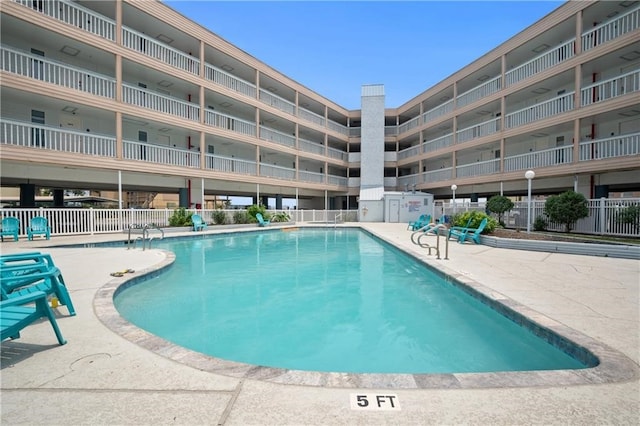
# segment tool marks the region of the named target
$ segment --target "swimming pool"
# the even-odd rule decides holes
[[[300,370],[369,373],[435,373],[575,369],[586,366],[450,283],[439,273],[363,231],[355,229],[302,229],[291,232],[275,231],[234,234],[162,242],[157,246],[176,252],[176,263],[160,276],[118,292],[113,301],[121,315],[132,323],[176,344],[216,357],[250,364]]]

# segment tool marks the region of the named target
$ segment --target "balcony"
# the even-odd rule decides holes
[[[456,143],[460,143],[490,135],[496,133],[500,131],[500,117],[464,128],[456,132]]]
[[[422,183],[421,176],[420,174],[414,174],[412,175],[399,176],[396,180],[397,182],[397,187],[406,189],[407,190],[415,185]],[[386,187],[386,181],[385,184]]]
[[[298,117],[302,118],[302,119],[319,125],[323,127],[324,127],[326,122],[324,117],[320,115],[300,107],[299,109],[298,107]]]
[[[205,123],[211,126],[241,134],[255,137],[256,133],[256,125],[253,123],[239,118],[205,109]]]
[[[446,168],[424,172],[423,171],[422,175],[423,182],[428,183],[447,181],[452,179],[452,174],[453,168],[450,167]]]
[[[263,140],[294,148],[296,145],[296,140],[295,136],[262,126],[260,126],[260,133],[259,138]]]
[[[103,157],[116,158],[116,139],[112,137],[68,130],[61,130],[61,128],[9,120],[3,118],[0,124],[0,143],[10,145],[31,148]]]
[[[76,90],[111,99],[115,99],[116,79],[86,70],[69,66],[60,62],[7,47],[3,45],[0,49],[1,55],[0,70],[26,77],[35,79],[59,86]]]
[[[408,158],[422,153],[420,144],[406,149],[399,151],[397,156],[398,160],[400,160]]]
[[[573,162],[573,146],[568,146],[558,147],[554,148],[510,156],[504,157],[504,172],[510,172],[514,171],[555,166],[565,164],[569,164]]]
[[[252,98],[256,98],[257,89],[255,85],[232,75],[218,68],[208,64],[205,64],[205,77],[206,79],[239,93]]]
[[[508,87],[532,76],[540,72],[553,67],[575,56],[575,38],[574,38],[549,51],[544,53],[521,65],[505,73],[506,86]]]
[[[199,59],[195,58],[169,46],[159,42],[152,38],[128,28],[122,27],[122,42],[123,46],[142,54],[156,59],[169,65],[176,68],[181,69],[195,75],[200,75],[200,63]]]
[[[401,124],[397,127],[397,134],[401,134],[417,127],[421,124],[420,121],[420,116],[413,118],[406,122]],[[386,131],[385,134],[386,136]]]
[[[135,160],[180,167],[200,168],[200,153],[188,150],[171,147],[156,145],[134,141],[123,140],[123,159]]]
[[[324,155],[325,151],[325,147],[324,145],[313,142],[303,139],[299,139],[299,149],[303,151],[312,153],[320,155]]]
[[[585,161],[596,160],[619,157],[626,156],[640,155],[640,132],[590,141],[582,141],[579,145],[579,161]]]
[[[447,114],[453,111],[454,107],[454,100],[450,100],[426,112],[422,116],[422,123],[425,124],[437,118]]]
[[[345,136],[349,136],[349,128],[346,126],[335,122],[331,120],[328,120],[327,124],[329,129],[341,134]]]
[[[422,149],[424,153],[426,153],[434,151],[445,148],[453,144],[453,134],[452,133],[445,135],[435,139],[426,141],[422,145]]]
[[[605,22],[583,33],[581,37],[582,51],[587,51],[594,48],[599,45],[617,38],[627,33],[631,32],[640,28],[640,7],[635,8],[626,13],[621,15],[615,19]]]
[[[154,92],[150,90],[124,83],[122,84],[123,102],[140,107],[145,108],[166,114],[197,122],[199,119],[200,107],[192,103],[186,102],[182,100]]]
[[[350,181],[350,179],[342,176],[329,175],[327,176],[328,180],[327,184],[343,187],[347,187],[347,186]]]
[[[328,155],[330,158],[339,159],[337,160],[347,161],[348,159],[348,153],[344,151],[337,149],[329,147],[328,148]]]
[[[259,100],[263,103],[271,106],[279,110],[290,114],[295,116],[295,110],[296,108],[294,103],[289,101],[274,94],[263,89],[260,89],[259,94]]]
[[[232,158],[210,154],[205,154],[205,169],[228,173],[232,173],[255,176],[257,175],[257,165],[255,161],[249,161],[230,157]]]
[[[296,173],[295,169],[288,168],[275,165],[268,165],[260,162],[260,176],[266,177],[270,177],[292,181],[290,180],[295,180],[296,177]]]
[[[456,99],[456,104],[457,108],[470,104],[486,97],[501,90],[502,80],[501,76],[498,76],[460,95]]]
[[[533,122],[560,114],[574,109],[574,92],[569,92],[543,102],[519,110],[505,115],[505,128],[515,128]]]
[[[459,178],[469,177],[492,174],[500,172],[500,159],[491,159],[493,160],[481,161],[469,164],[456,166],[456,177]]]
[[[88,32],[115,42],[116,22],[81,6],[73,2],[57,0],[38,1],[28,0],[12,0],[15,2],[72,26],[83,29]]]
[[[325,177],[323,173],[312,172],[308,171],[304,171],[300,170],[298,173],[298,177],[299,181],[311,182],[316,183],[324,183],[325,181]]]
[[[614,78],[597,82],[581,89],[581,98],[582,106],[586,106],[621,96],[625,94],[640,91],[640,69],[638,69]]]

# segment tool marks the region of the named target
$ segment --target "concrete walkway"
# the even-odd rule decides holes
[[[160,250],[128,250],[124,247],[68,248],[47,247],[83,241],[122,240],[123,234],[77,237],[57,237],[48,242],[5,242],[0,245],[3,254],[45,247],[62,270],[78,314],[71,318],[64,307],[57,308],[58,322],[68,343],[59,347],[48,323],[39,323],[24,330],[20,339],[2,343],[1,386],[1,423],[54,425],[99,424],[145,425],[150,424],[223,425],[376,424],[636,424],[640,407],[640,383],[637,376],[640,359],[640,264],[632,260],[520,251],[451,243],[448,261],[425,255],[426,251],[410,243],[405,224],[361,224],[370,231],[435,266],[469,282],[481,284],[497,297],[511,300],[554,322],[594,340],[626,369],[628,380],[610,380],[601,377],[589,384],[499,387],[427,388],[366,388],[293,385],[246,377],[241,378],[201,370],[167,352],[149,350],[125,338],[131,330],[115,333],[98,318],[102,307],[95,304],[102,289],[120,283],[108,273],[132,268],[136,277],[170,260]],[[355,395],[393,395],[396,410],[353,410],[351,402]]]

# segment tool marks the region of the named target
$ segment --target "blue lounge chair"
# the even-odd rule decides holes
[[[258,219],[258,226],[263,227],[270,224],[270,221],[264,219],[261,213],[257,213],[256,216],[257,221]]]
[[[477,244],[481,243],[480,242],[480,235],[486,226],[488,219],[484,218],[478,227],[479,228],[458,227],[452,227],[449,231],[448,238],[454,237],[457,238],[459,243],[463,243],[468,240],[470,240]]]
[[[34,235],[44,235],[47,241],[50,239],[50,233],[51,229],[46,218],[41,216],[34,216],[30,221],[29,227],[27,229],[28,240],[33,240]]]
[[[415,231],[427,225],[431,222],[431,216],[429,215],[423,214],[419,216],[419,217],[416,221],[410,222],[408,224],[407,229],[410,230]]]
[[[197,214],[192,214],[191,218],[193,225],[193,230],[196,231],[205,230],[207,229],[207,225],[203,220],[201,216]]]
[[[34,293],[18,297],[8,300],[0,301],[0,332],[1,342],[9,338],[16,339],[20,337],[20,331],[29,325],[41,318],[46,317],[51,324],[60,345],[64,345],[66,341],[62,335],[57,323],[54,315],[48,304],[45,292],[34,292]],[[36,302],[34,306],[25,306],[25,305]]]
[[[4,242],[4,237],[7,236],[13,237],[14,241],[18,241],[19,237],[19,220],[14,217],[6,217],[2,219],[1,224],[2,228],[0,234],[0,240]]]

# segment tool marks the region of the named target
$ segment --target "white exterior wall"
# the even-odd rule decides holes
[[[384,85],[366,85],[362,86],[361,109],[362,113],[361,118],[361,181],[360,186],[361,190],[367,188],[384,187],[384,93]]]

